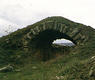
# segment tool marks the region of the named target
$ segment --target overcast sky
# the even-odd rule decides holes
[[[15,29],[21,28],[34,23],[40,20],[49,16],[62,16],[76,22],[82,23],[86,25],[93,26],[91,27],[95,28],[95,0],[0,0],[0,36],[4,35],[6,30],[8,29],[14,31],[12,30],[17,30]]]

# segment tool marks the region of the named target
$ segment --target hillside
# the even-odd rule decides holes
[[[0,40],[0,71],[1,69],[0,76],[0,80],[95,80],[95,29],[91,28],[93,27],[88,26],[78,23],[74,22],[62,17],[49,17],[32,25],[30,25],[22,29],[17,30],[17,31],[10,34],[6,36],[1,37]],[[53,46],[52,48],[52,42],[56,39],[60,39],[63,38],[67,39],[71,41],[76,45],[72,47],[60,47],[60,46],[57,48]],[[7,70],[2,71],[2,68],[6,67],[8,65]]]

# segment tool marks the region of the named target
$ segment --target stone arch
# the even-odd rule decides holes
[[[40,24],[36,25],[35,26],[31,28],[30,32],[26,34],[25,38],[26,38],[25,41],[28,42],[26,40],[31,40],[37,36],[35,35],[38,35],[42,32],[48,30],[58,31],[59,32],[67,36],[68,36],[68,38],[64,37],[69,40],[70,40],[77,45],[84,44],[82,43],[86,42],[87,38],[85,34],[82,34],[82,32],[81,28],[76,26],[74,27],[68,26],[63,23],[62,23],[55,21],[47,21]]]

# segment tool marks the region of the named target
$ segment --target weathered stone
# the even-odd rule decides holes
[[[46,22],[39,24],[41,25],[37,25],[34,27],[30,29],[32,30],[28,33],[27,34],[27,38],[32,40],[33,38],[33,36],[38,35],[40,35],[38,34],[46,30],[47,30],[51,29],[50,30],[60,31],[59,32],[67,35],[73,39],[70,40],[76,40],[77,44],[81,44],[79,43],[84,42],[87,40],[86,35],[83,35],[79,33],[81,32],[80,28],[74,27],[76,28],[71,27],[59,22],[55,21],[44,21]],[[82,41],[79,41],[80,38]],[[32,35],[30,34],[33,33]],[[27,40],[27,39],[26,38],[26,40]],[[25,47],[26,47],[26,46],[25,45]]]
[[[43,30],[45,30],[46,29],[45,24],[44,22],[43,26]]]
[[[63,32],[66,33],[68,30],[68,26],[64,26],[64,28]]]
[[[31,28],[31,32],[32,32],[34,36],[36,33],[33,28],[32,30]]]
[[[92,66],[89,72],[89,76],[91,77],[94,77],[95,79],[95,65],[93,68]]]
[[[57,22],[55,22],[54,25],[54,30],[58,29],[57,28]]]
[[[27,38],[31,39],[31,35],[30,37],[31,32],[30,32],[28,33],[27,34]]]
[[[40,32],[39,26],[34,27],[37,29],[37,32]]]
[[[10,64],[2,68],[0,68],[0,72],[9,72],[14,70],[13,66],[11,66]]]

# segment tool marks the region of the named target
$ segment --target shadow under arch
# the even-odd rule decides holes
[[[74,41],[71,37],[64,33],[62,33],[56,30],[48,29],[46,30],[45,30],[41,32],[37,35],[35,35],[35,36],[31,41],[32,45],[34,45],[36,49],[37,48],[44,48],[42,49],[46,48],[51,47],[52,43],[54,40],[63,38],[71,41],[75,44],[77,44],[76,41]]]
[[[41,50],[40,51],[40,54],[39,52],[41,59],[42,57],[43,62],[44,61],[48,60],[53,57],[50,57],[55,55],[55,50],[59,50],[58,49],[53,47],[52,44],[54,40],[63,38],[71,41],[75,44],[76,44],[76,41],[75,41],[69,36],[64,33],[59,32],[58,30],[48,29],[46,30],[45,30],[34,36],[35,37],[31,40],[30,41],[28,45],[29,45],[37,51]],[[67,47],[63,47],[65,48],[59,48],[62,49],[69,50],[69,48]],[[64,54],[64,50],[63,53],[62,51],[60,51]]]

